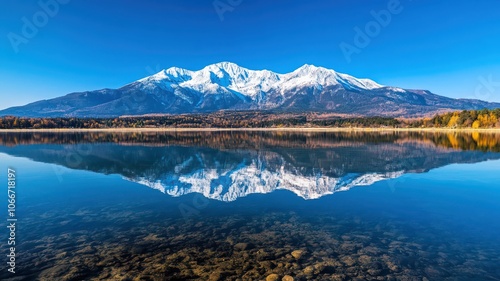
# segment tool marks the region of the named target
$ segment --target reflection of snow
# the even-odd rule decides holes
[[[345,191],[355,186],[367,186],[379,181],[398,177],[402,175],[402,171],[386,173],[351,174],[338,178],[321,175],[306,176],[286,170],[283,166],[275,172],[262,167],[256,159],[248,165],[238,165],[236,168],[222,171],[215,169],[201,169],[186,175],[172,176],[159,180],[151,180],[141,177],[136,179],[126,178],[129,180],[158,190],[172,196],[180,196],[191,193],[199,193],[208,198],[229,202],[251,194],[263,194],[272,192],[279,189],[288,190],[305,199],[316,199],[340,191]],[[187,165],[188,160],[177,167]]]

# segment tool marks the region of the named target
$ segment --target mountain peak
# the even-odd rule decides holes
[[[177,67],[172,67],[117,89],[109,89],[72,94],[71,96],[36,102],[22,107],[9,108],[0,112],[0,116],[9,115],[29,117],[48,116],[58,117],[67,116],[112,116],[149,114],[153,113],[164,114],[211,112],[222,110],[247,110],[318,111],[365,115],[400,116],[421,115],[449,109],[476,109],[500,107],[500,104],[471,100],[456,100],[431,94],[424,94],[420,91],[383,86],[369,79],[361,79],[326,68],[309,64],[304,65],[289,73],[281,74],[266,70],[251,70],[230,62],[225,61],[206,66],[202,70],[193,71]],[[138,92],[144,99],[138,104],[134,103]]]
[[[191,76],[193,72],[182,68],[175,67],[171,67],[171,68],[164,70],[165,75],[171,78],[181,78],[182,80],[186,80]]]
[[[204,68],[202,69],[213,71],[224,71],[228,73],[236,72],[240,72],[247,69],[240,66],[234,63],[225,61],[226,62],[221,62],[212,64],[207,66]]]
[[[222,61],[224,62],[221,62],[210,65],[208,67],[213,66],[224,69],[231,69],[242,68],[242,67],[234,63],[226,61]]]
[[[169,74],[176,75],[180,73],[192,72],[190,71],[182,68],[176,67],[171,67],[162,71],[164,71],[164,72]]]
[[[333,75],[337,73],[334,70],[316,66],[315,65],[305,64],[297,69],[293,72],[291,73],[298,73],[308,75],[312,74],[323,73]]]
[[[317,66],[310,64],[305,64],[303,65],[296,70],[316,70],[321,67],[317,67]]]

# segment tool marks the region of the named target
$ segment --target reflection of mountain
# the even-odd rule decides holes
[[[381,180],[398,177],[404,173],[415,172],[423,172],[453,163],[472,163],[495,159],[500,159],[500,153],[469,150],[462,151],[440,147],[426,141],[396,138],[392,140],[383,135],[352,139],[340,138],[331,135],[318,140],[307,136],[299,141],[302,145],[271,145],[267,138],[258,135],[238,140],[242,145],[229,145],[228,148],[209,146],[156,143],[156,145],[132,144],[117,144],[112,141],[93,143],[86,142],[73,144],[39,144],[10,146],[0,146],[0,152],[15,156],[27,157],[40,162],[53,163],[75,169],[87,170],[105,174],[120,174],[126,179],[146,185],[173,196],[178,196],[194,192],[200,193],[209,198],[225,201],[230,201],[255,193],[268,193],[278,189],[287,189],[306,199],[313,199],[339,191],[347,190],[354,186],[368,185]],[[233,133],[219,133],[219,137],[223,139],[224,135]],[[242,135],[231,135],[237,139]],[[318,142],[322,145],[310,145]],[[260,139],[260,144],[254,143]]]
[[[384,179],[399,176],[403,172],[371,173],[346,173],[337,177],[327,174],[334,174],[320,169],[312,169],[308,172],[306,167],[293,167],[282,157],[271,152],[267,155],[254,155],[258,158],[242,158],[240,163],[235,162],[231,164],[227,162],[221,165],[216,159],[213,166],[203,167],[204,155],[197,155],[174,167],[174,173],[168,173],[159,178],[153,178],[146,176],[128,179],[161,191],[172,196],[178,196],[190,193],[200,193],[209,198],[224,201],[233,201],[240,197],[255,193],[265,194],[280,189],[285,189],[293,192],[304,199],[315,199],[328,194],[349,189],[354,186],[369,185]],[[194,169],[189,169],[193,161],[200,165]]]

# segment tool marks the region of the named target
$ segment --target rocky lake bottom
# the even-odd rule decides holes
[[[69,208],[67,215],[52,211],[41,213],[38,218],[23,221],[23,228],[48,234],[24,240],[21,248],[25,250],[19,263],[26,265],[15,280],[29,280],[35,277],[41,280],[496,280],[500,273],[497,265],[500,261],[498,244],[491,244],[483,238],[473,239],[466,235],[457,237],[448,227],[423,221],[404,221],[400,216],[385,212],[376,214],[350,212],[336,215],[312,212],[304,215],[305,210],[285,211],[283,206],[255,212],[250,205],[246,211],[222,214],[209,208],[201,211],[186,209],[192,213],[172,219],[167,213],[147,210],[142,206],[130,211],[131,206],[116,205],[112,207],[102,206],[98,213],[92,208]]]

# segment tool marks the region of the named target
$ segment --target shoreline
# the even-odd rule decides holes
[[[475,132],[500,133],[500,128],[482,128],[478,129],[468,128],[390,128],[365,128],[361,127],[351,128],[312,127],[311,127],[285,127],[281,128],[99,128],[95,129],[89,128],[69,128],[47,129],[0,129],[0,133],[34,133],[38,132],[57,133],[88,132],[115,132],[119,133],[136,132],[218,132],[241,131],[263,131],[274,132],[272,131],[297,132]]]

